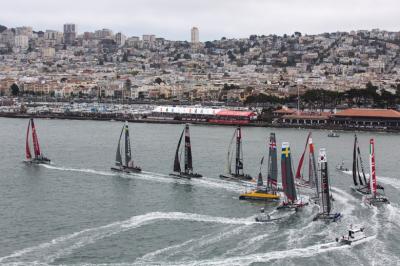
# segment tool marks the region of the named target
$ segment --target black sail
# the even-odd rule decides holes
[[[354,145],[353,150],[353,157],[352,172],[354,185],[356,186],[358,185],[357,180],[357,136],[355,135]]]
[[[320,175],[321,179],[321,189],[322,209],[324,214],[330,214],[331,210],[331,202],[329,184],[328,167],[327,158],[325,149],[320,149],[319,154]]]
[[[357,144],[357,152],[359,159],[360,164],[363,178],[365,186],[367,183],[366,177],[365,173],[363,163],[361,154],[359,146]]]
[[[179,150],[182,139],[183,138],[184,130],[183,130],[180,137],[176,150],[175,156],[174,163],[173,171],[181,173],[181,169],[179,157]]]
[[[276,189],[277,185],[277,177],[278,173],[277,160],[277,151],[275,133],[270,133],[269,147],[268,168],[267,183],[270,188]]]
[[[235,169],[235,175],[243,175],[243,163],[241,147],[241,130],[240,126],[238,126],[236,132],[236,150]]]
[[[131,148],[130,144],[129,131],[128,125],[126,122],[125,127],[125,166],[130,167],[132,167],[133,166],[131,160],[132,162]]]
[[[283,189],[288,202],[293,202],[297,200],[297,196],[294,179],[292,168],[291,157],[290,148],[290,144],[287,142],[283,142],[282,145],[281,165],[282,181]]]
[[[192,158],[191,145],[190,138],[189,125],[186,125],[185,128],[185,173],[191,173],[193,169]]]
[[[124,132],[125,126],[122,127],[122,128],[118,142],[118,144],[116,154],[115,164],[118,166],[122,166],[123,162],[122,164],[121,149],[121,140],[123,132]]]

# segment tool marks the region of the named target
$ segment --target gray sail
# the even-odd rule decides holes
[[[125,126],[122,127],[122,128],[118,142],[117,150],[116,153],[116,157],[115,162],[116,166],[122,166],[123,164],[121,154],[121,144],[120,146],[122,135],[124,131]]]
[[[128,167],[133,167],[132,157],[131,150],[129,134],[129,130],[127,122],[125,125],[125,166]]]
[[[296,201],[297,200],[297,196],[292,168],[291,156],[290,149],[290,144],[287,142],[283,142],[282,145],[281,163],[282,183],[284,192],[288,202],[292,203]]]
[[[262,174],[262,170],[261,172],[263,161],[264,163],[264,156],[263,156],[260,163],[260,169],[257,181],[257,185],[258,187],[262,187],[264,184]]]
[[[185,130],[183,130],[180,137],[176,150],[175,156],[174,163],[173,171],[175,172],[179,172],[180,174],[181,170],[181,169],[179,157],[179,150],[180,146],[183,136]]]
[[[277,151],[275,133],[270,133],[269,147],[268,162],[268,167],[267,184],[269,188],[276,189],[277,187],[277,178],[278,174],[277,159]]]
[[[330,189],[329,184],[328,167],[327,158],[325,149],[320,149],[319,154],[320,175],[321,179],[321,194],[322,212],[325,214],[329,215],[331,211],[331,204]]]
[[[185,168],[185,173],[192,173],[193,171],[192,154],[191,149],[190,134],[189,130],[189,126],[190,125],[186,124],[185,129]]]

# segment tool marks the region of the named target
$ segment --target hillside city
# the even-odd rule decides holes
[[[150,34],[140,36],[125,36],[122,32],[115,33],[109,29],[101,29],[94,32],[79,32],[76,24],[64,24],[63,32],[52,30],[34,30],[28,26],[9,28],[0,25],[0,95],[5,96],[21,96],[28,97],[47,96],[59,99],[99,99],[156,101],[171,100],[175,101],[240,103],[259,102],[279,102],[283,99],[295,99],[298,93],[302,95],[309,91],[323,91],[335,94],[353,92],[347,99],[359,96],[357,92],[372,88],[376,96],[385,96],[387,100],[394,99],[391,104],[396,104],[400,89],[400,32],[390,32],[378,29],[305,35],[299,32],[288,35],[252,35],[247,38],[229,39],[223,37],[219,40],[199,42],[199,28],[193,27],[188,33],[191,41],[172,41]],[[313,95],[309,95],[311,100],[318,101]]]

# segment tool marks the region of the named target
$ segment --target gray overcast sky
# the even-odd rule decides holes
[[[296,31],[307,33],[333,32],[338,30],[349,31],[355,29],[368,29],[377,28],[395,31],[400,31],[400,0],[200,0],[63,0],[1,0],[0,17],[0,23],[10,27],[26,25],[34,26],[34,30],[43,30],[47,29],[62,30],[62,24],[66,22],[77,23],[79,33],[104,28],[109,28],[116,32],[121,31],[129,36],[140,36],[144,34],[153,34],[173,40],[188,40],[190,36],[190,28],[195,25],[199,28],[201,41],[219,39],[223,37],[247,37],[251,34],[290,34]]]

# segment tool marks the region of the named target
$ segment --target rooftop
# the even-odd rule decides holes
[[[349,108],[351,109],[346,109],[335,114],[332,115],[335,117],[373,117],[392,118],[396,118],[400,119],[400,112],[390,109],[376,109],[356,108]]]

